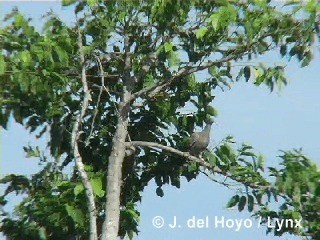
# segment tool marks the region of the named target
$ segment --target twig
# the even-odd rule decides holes
[[[226,183],[225,179],[223,182],[222,182],[215,179],[207,173],[204,171],[200,170],[201,173],[203,174],[212,181],[222,185],[228,188],[229,189],[231,189],[230,184]]]

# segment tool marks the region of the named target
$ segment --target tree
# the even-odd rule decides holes
[[[318,35],[319,7],[316,1],[310,1],[304,6],[297,4],[289,5],[285,11],[280,11],[268,1],[259,0],[237,1],[172,1],[168,0],[146,1],[64,1],[65,6],[74,4],[78,24],[69,27],[53,13],[48,13],[43,32],[39,33],[16,8],[6,17],[7,25],[1,29],[0,81],[1,103],[0,124],[5,128],[11,113],[15,120],[40,137],[46,132],[50,133],[49,147],[51,156],[46,156],[30,145],[25,148],[27,155],[39,157],[44,165],[43,170],[30,178],[14,175],[5,176],[0,182],[9,184],[2,198],[3,205],[7,195],[13,192],[28,194],[18,207],[14,218],[5,212],[2,229],[12,239],[28,238],[33,239],[113,239],[127,235],[131,238],[137,231],[139,216],[134,204],[141,199],[141,193],[150,180],[155,179],[158,186],[156,193],[163,197],[162,185],[169,183],[179,188],[181,176],[193,180],[201,173],[211,176],[221,175],[242,184],[248,191],[247,196],[234,197],[229,205],[237,204],[240,212],[247,203],[249,212],[253,210],[255,202],[261,202],[261,194],[270,194],[275,189],[263,175],[263,158],[254,153],[251,146],[243,145],[238,150],[232,138],[228,137],[212,151],[207,151],[202,158],[190,156],[187,141],[195,126],[202,126],[204,122],[217,115],[217,111],[212,105],[215,90],[229,88],[233,82],[243,79],[256,85],[266,84],[271,91],[286,84],[283,66],[267,66],[262,63],[256,64],[251,59],[272,51],[279,51],[282,56],[290,59],[296,56],[302,67],[309,64],[312,58],[311,48],[316,32]],[[73,174],[66,174],[63,168],[74,161],[75,167]],[[187,115],[179,114],[188,105],[192,105],[192,111]]]

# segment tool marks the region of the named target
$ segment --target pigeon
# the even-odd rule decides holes
[[[202,132],[194,132],[191,136],[189,143],[189,151],[191,155],[195,156],[200,157],[202,152],[206,149],[209,143],[210,137],[210,132],[213,121],[214,120],[210,119]]]

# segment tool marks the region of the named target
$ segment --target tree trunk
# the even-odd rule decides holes
[[[125,142],[128,134],[127,130],[129,119],[129,115],[131,108],[130,101],[134,87],[134,82],[131,76],[131,57],[129,39],[128,33],[124,30],[124,48],[125,52],[124,73],[122,77],[124,84],[122,92],[121,100],[119,104],[119,108],[117,111],[117,118],[118,120],[114,137],[112,143],[112,150],[108,162],[107,178],[106,199],[105,213],[106,215],[102,230],[102,240],[116,240],[118,236],[120,215],[120,199],[122,180],[122,167],[125,155],[126,146]],[[124,28],[126,29],[127,24],[126,22]]]
[[[116,131],[112,143],[112,151],[108,161],[107,180],[106,204],[105,211],[106,217],[103,225],[102,232],[102,240],[116,240],[118,235],[119,228],[120,212],[120,195],[122,180],[122,165],[125,155],[125,151],[126,147],[125,143],[127,134],[128,118],[128,112],[127,108],[121,107],[119,111],[118,121]]]

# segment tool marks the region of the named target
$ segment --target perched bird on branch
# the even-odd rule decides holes
[[[203,131],[201,132],[194,132],[191,136],[189,143],[189,151],[191,155],[195,156],[200,157],[202,152],[206,149],[209,143],[210,137],[210,132],[213,121],[211,118],[210,120],[206,122],[206,125]]]

